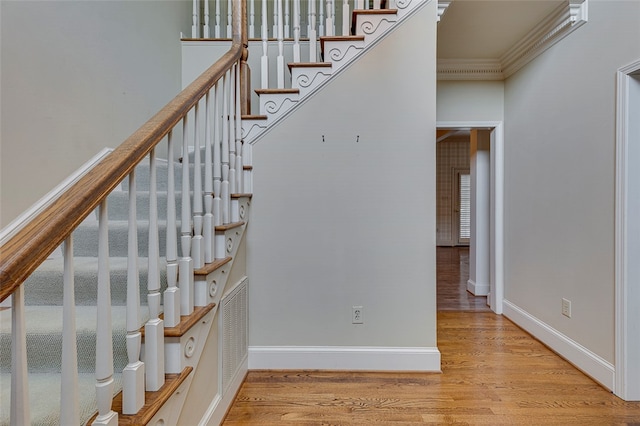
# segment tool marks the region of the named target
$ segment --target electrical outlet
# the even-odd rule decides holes
[[[567,299],[563,298],[562,301],[562,314],[567,317],[571,318],[571,301],[570,301]]]
[[[355,324],[362,324],[364,323],[363,316],[363,307],[361,306],[352,306],[352,323]]]

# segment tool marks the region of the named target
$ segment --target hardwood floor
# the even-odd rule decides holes
[[[438,249],[438,345],[442,358],[442,373],[354,372],[319,371],[250,371],[227,415],[224,425],[363,425],[378,424],[409,425],[416,424],[504,425],[640,425],[640,403],[627,403],[614,396],[505,318],[486,311],[486,305],[469,302],[466,290],[465,250],[442,250]],[[441,285],[440,280],[448,280],[451,286]],[[463,280],[465,291],[460,291]],[[457,306],[454,295],[459,295]]]
[[[438,311],[450,311],[491,312],[487,304],[487,297],[483,296],[475,296],[467,291],[467,281],[469,278],[469,247],[437,247],[437,307]]]

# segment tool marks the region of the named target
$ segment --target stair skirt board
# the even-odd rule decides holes
[[[219,376],[221,382],[216,396],[209,406],[200,422],[200,425],[220,425],[243,382],[248,370],[248,278],[245,276],[225,294],[220,303],[221,308],[218,326],[218,337],[221,341],[219,347],[219,358],[222,362],[219,366]]]
[[[330,346],[249,346],[249,369],[254,370],[272,369],[279,370],[317,369],[324,370],[395,371],[413,371],[440,372],[440,352],[436,347],[368,347]]]
[[[614,386],[615,376],[615,367],[610,363],[573,340],[527,312],[513,303],[505,299],[503,302],[503,315],[546,345],[552,350],[607,389],[612,390]]]

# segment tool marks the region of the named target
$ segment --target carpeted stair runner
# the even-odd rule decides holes
[[[32,425],[59,425],[60,383],[60,374],[62,339],[63,260],[58,251],[40,266],[24,283],[25,294],[30,406]],[[97,411],[95,393],[95,340],[96,316],[98,224],[94,213],[74,232],[74,270],[80,404],[82,424]],[[108,196],[110,268],[114,356],[114,377],[116,381],[116,393],[121,389],[121,373],[127,362],[125,342],[126,330],[126,293],[128,237],[128,179],[124,180],[120,189]],[[138,260],[141,303],[146,306],[148,258],[149,169],[147,160],[136,168],[138,233],[139,256]],[[9,425],[11,354],[11,309],[0,311],[0,425]],[[157,160],[158,213],[161,280],[162,292],[166,287],[166,263],[164,259],[166,248],[167,161]],[[176,191],[181,189],[181,165],[177,162],[174,166]],[[181,192],[176,193],[176,211],[179,220],[181,209]],[[148,310],[143,305],[141,322],[148,318]],[[193,179],[192,165],[189,179]],[[179,221],[176,232],[180,229]]]

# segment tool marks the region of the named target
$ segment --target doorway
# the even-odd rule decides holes
[[[502,122],[437,122],[437,142],[443,139],[448,132],[464,131],[469,132],[473,129],[480,129],[488,131],[491,149],[490,150],[488,187],[485,192],[488,196],[489,210],[489,217],[483,229],[488,234],[489,244],[489,250],[482,252],[486,257],[487,266],[489,270],[489,285],[487,290],[488,296],[487,301],[492,311],[498,314],[502,314],[503,290],[503,201],[504,175],[504,169],[503,158],[504,146]],[[474,268],[480,254],[470,250],[469,257],[469,268]],[[473,194],[474,190],[473,179],[471,179],[471,206],[473,206]],[[474,226],[472,212],[470,225],[472,233]]]
[[[640,265],[637,261],[640,256],[640,123],[636,117],[640,117],[640,60],[618,70],[617,81],[616,140],[616,214],[615,237],[615,309],[616,349],[615,382],[614,393],[626,401],[640,401],[640,335],[640,310],[636,309],[640,301]]]

